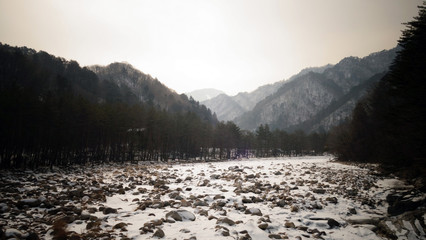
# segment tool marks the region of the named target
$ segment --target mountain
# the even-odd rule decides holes
[[[271,128],[276,128],[288,130],[292,130],[300,128],[307,132],[322,129],[326,130],[344,120],[351,112],[356,102],[371,85],[380,79],[375,74],[380,74],[387,71],[397,52],[397,48],[371,54],[365,58],[349,57],[345,58],[335,65],[326,69],[321,73],[309,72],[295,77],[290,81],[285,82],[276,92],[258,103],[252,110],[247,112],[234,120],[241,128],[252,130],[261,124],[269,124]]]
[[[131,65],[127,63],[113,63],[107,66],[98,66],[82,67],[75,61],[69,61],[59,57],[54,56],[42,51],[38,52],[32,49],[24,47],[13,47],[6,45],[0,44],[0,90],[15,87],[28,90],[32,93],[41,97],[48,95],[62,95],[63,92],[73,96],[79,96],[91,102],[98,103],[116,103],[133,104],[142,103],[149,106],[153,106],[160,110],[164,110],[168,112],[193,112],[206,121],[213,122],[217,121],[210,111],[204,106],[193,100],[191,100],[184,94],[179,95],[174,91],[168,88],[158,80],[136,69]]]
[[[192,104],[184,94],[180,95],[167,87],[155,78],[136,69],[131,65],[127,63],[113,63],[106,66],[102,66],[96,65],[87,67],[98,76],[100,80],[115,84],[132,96],[138,101],[151,104],[167,111],[178,111],[191,108]]]
[[[217,114],[218,119],[222,121],[230,121],[235,119],[240,116],[246,112],[251,110],[255,107],[257,103],[274,93],[285,83],[291,81],[296,78],[300,76],[304,75],[310,72],[314,72],[321,73],[328,68],[329,68],[333,65],[328,65],[320,67],[314,67],[303,69],[302,71],[288,79],[287,81],[279,81],[275,83],[262,86],[251,92],[241,92],[234,96],[224,96],[220,95],[214,98],[200,102],[205,105],[210,109]]]
[[[208,100],[213,98],[221,94],[225,94],[224,93],[223,91],[211,88],[205,88],[207,89],[203,89],[195,90],[191,92],[185,93],[188,97],[192,97],[195,100],[200,102]]]
[[[210,109],[215,109],[214,112],[215,112],[218,119],[218,120],[223,121],[230,121],[239,116],[246,111],[245,110],[245,109],[231,97],[225,94],[220,94],[212,100],[212,99],[202,102],[202,104],[206,106]]]

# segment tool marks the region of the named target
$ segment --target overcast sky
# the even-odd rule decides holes
[[[203,88],[217,88],[231,95],[244,91],[251,91],[262,85],[288,78],[305,67],[320,66],[330,63],[334,64],[346,56],[355,56],[362,57],[374,52],[395,47],[404,27],[402,23],[410,21],[418,14],[417,6],[422,4],[422,0],[229,0],[118,0],[114,1],[100,0],[60,0],[40,1],[0,0],[0,42],[14,46],[25,46],[77,61],[83,66],[95,64],[106,65],[113,62],[128,62],[143,72],[155,77],[169,87],[181,93]]]

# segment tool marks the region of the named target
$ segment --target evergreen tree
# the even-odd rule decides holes
[[[353,113],[352,119],[345,129],[335,130],[340,132],[341,143],[330,146],[341,160],[368,162],[380,162],[387,166],[410,166],[423,168],[425,162],[426,152],[424,145],[426,141],[426,99],[424,95],[426,88],[426,70],[424,66],[426,62],[426,19],[426,2],[423,6],[419,6],[419,15],[412,21],[406,24],[407,28],[403,32],[399,43],[402,48],[395,59],[388,74],[384,76],[368,96],[359,102]]]

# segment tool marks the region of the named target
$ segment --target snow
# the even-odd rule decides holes
[[[293,158],[250,159],[234,161],[168,164],[158,164],[114,166],[99,166],[79,172],[63,174],[60,178],[67,179],[67,186],[63,185],[58,175],[51,179],[39,173],[37,177],[49,183],[56,182],[57,190],[54,194],[69,192],[68,187],[76,188],[86,184],[82,196],[70,201],[68,205],[83,209],[81,215],[90,215],[99,219],[101,231],[108,232],[114,237],[125,236],[131,239],[151,239],[157,227],[165,232],[165,239],[188,239],[193,236],[199,239],[237,239],[247,233],[253,239],[269,239],[269,234],[275,234],[292,239],[299,237],[303,239],[320,237],[324,239],[383,239],[374,232],[375,224],[386,215],[388,206],[385,200],[388,193],[395,188],[402,189],[407,187],[402,181],[395,179],[388,179],[371,174],[371,169],[331,162],[329,157],[301,157]],[[402,238],[416,239],[415,226],[421,237],[425,235],[418,219],[413,225],[407,222],[403,222],[404,229],[397,229],[391,221],[385,221],[386,225]],[[85,229],[90,220],[82,220],[78,219],[67,225],[67,230],[80,234],[86,234],[91,230]],[[117,209],[116,213],[105,214],[100,210],[90,213],[88,209],[103,207]],[[184,221],[175,221],[166,215],[175,210]],[[93,192],[102,192],[106,194],[105,202],[93,198]],[[28,197],[26,201],[44,201],[52,198],[46,193],[37,199]],[[153,232],[142,232],[141,228],[154,224]],[[43,217],[43,208],[37,207],[33,215]],[[51,239],[51,230],[48,226],[46,235],[39,235],[44,239]],[[0,221],[8,217],[9,212],[0,214]],[[340,226],[329,226],[331,220],[335,220]],[[7,205],[0,202],[0,208],[6,210]],[[356,214],[348,213],[351,208],[356,209]],[[15,217],[17,219],[27,216],[22,214]],[[120,188],[124,189],[119,193],[113,191]],[[12,235],[14,225],[9,228]],[[125,227],[113,228],[118,224]],[[141,208],[147,202],[153,203]],[[313,191],[316,189],[323,189],[326,191]],[[91,184],[94,180],[100,184]],[[83,175],[89,173],[88,177]]]

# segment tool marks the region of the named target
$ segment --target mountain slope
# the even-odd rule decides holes
[[[276,92],[257,104],[252,110],[235,119],[236,123],[242,128],[252,130],[261,124],[269,124],[272,128],[289,129],[294,129],[301,126],[303,130],[308,131],[315,130],[323,128],[327,129],[341,121],[341,117],[349,115],[353,108],[355,102],[354,98],[347,97],[346,94],[353,94],[352,90],[357,86],[361,86],[360,93],[370,85],[362,85],[375,75],[386,71],[396,55],[397,48],[374,53],[364,58],[349,57],[342,60],[334,66],[326,69],[321,73],[316,73],[310,72],[306,74],[296,77],[282,85]],[[341,113],[334,113],[329,109],[327,114],[322,113],[323,117],[317,117],[318,114],[326,109],[332,104],[338,102],[343,99],[353,102],[351,104],[342,102],[342,108],[334,110]],[[320,122],[311,122],[308,124],[302,124],[312,119],[316,119]]]
[[[293,76],[286,81],[279,81],[275,83],[271,84],[264,85],[251,92],[241,92],[234,96],[225,98],[224,96],[220,96],[201,102],[217,114],[219,120],[225,121],[232,120],[236,119],[246,112],[251,110],[255,107],[257,103],[276,92],[282,85],[300,76],[302,76],[310,72],[322,73],[333,65],[327,65],[322,67],[313,67],[304,69],[297,74]]]
[[[291,126],[285,130],[293,131],[299,129],[304,129],[307,131],[316,131],[329,130],[334,126],[339,124],[347,120],[350,116],[352,111],[355,107],[357,102],[371,89],[372,89],[379,80],[384,77],[386,72],[384,72],[375,75],[369,79],[357,86],[352,88],[349,93],[344,95],[337,101],[332,102],[331,104],[324,109],[320,111],[313,117],[306,121],[300,124]]]
[[[131,65],[127,63],[113,63],[106,66],[101,66],[97,65],[88,67],[91,70],[96,73],[101,81],[108,82],[115,84],[132,96],[134,96],[138,101],[150,104],[170,112],[184,112],[189,111],[194,112],[203,119],[214,123],[216,120],[209,109],[193,100],[191,100],[184,94],[179,95],[174,91],[170,89],[155,78],[136,69]]]
[[[217,117],[220,121],[231,121],[236,117],[241,115],[245,110],[241,105],[236,102],[233,98],[225,94],[220,94],[220,95],[214,98],[214,100],[210,99],[203,102],[201,103],[205,105],[210,109],[215,109],[214,112],[216,113]]]

